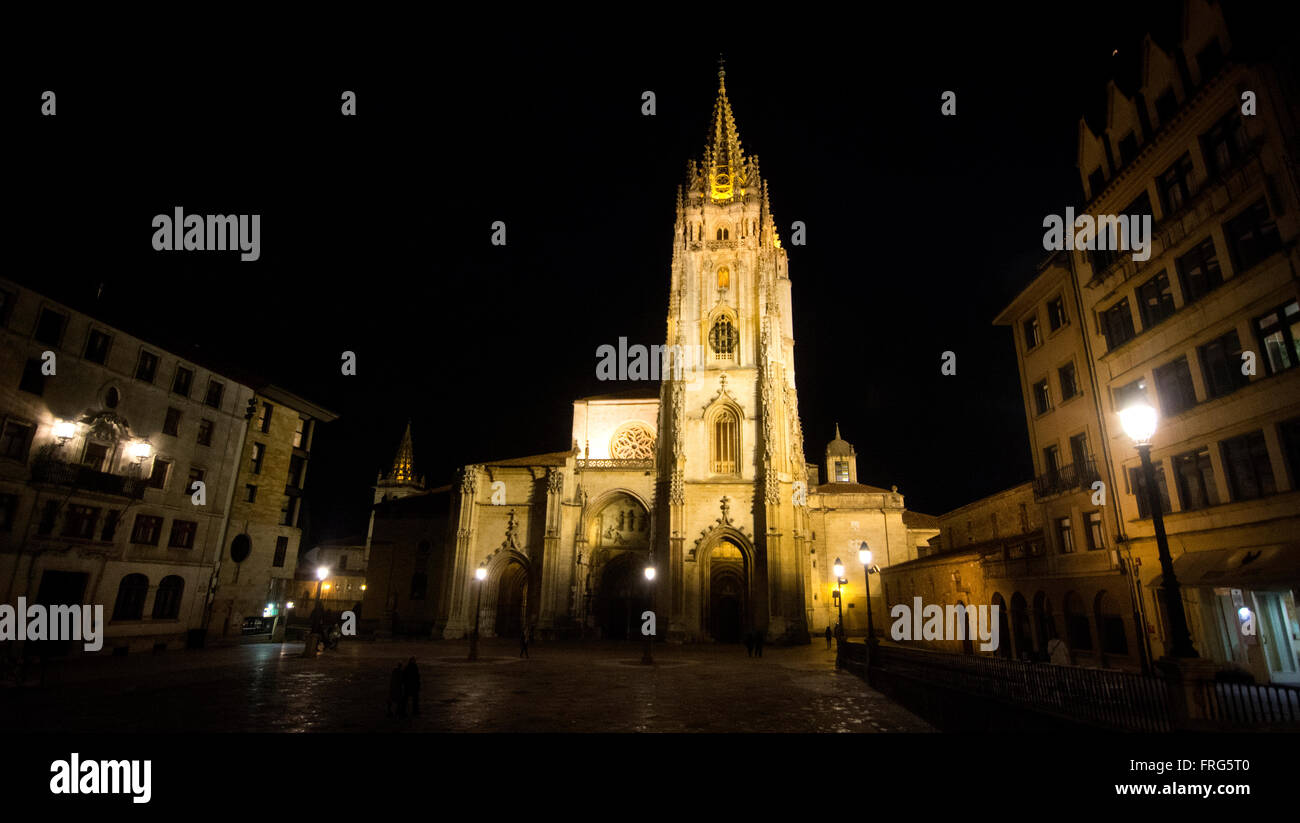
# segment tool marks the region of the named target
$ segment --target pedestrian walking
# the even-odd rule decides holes
[[[824,634],[826,642],[826,647],[828,650],[832,647],[833,631],[829,624],[828,625],[825,630]]]
[[[1070,653],[1068,647],[1065,642],[1058,637],[1053,637],[1047,642],[1046,649],[1049,655],[1050,663],[1056,665],[1071,665]]]
[[[747,650],[747,657],[753,657],[754,653],[754,633],[748,630],[744,635],[744,644]]]
[[[528,647],[529,643],[528,630],[526,628],[521,631],[520,640],[520,652],[519,657],[525,658],[529,658]]]
[[[415,657],[411,657],[403,672],[403,682],[405,693],[405,699],[409,701],[412,715],[418,716],[420,712],[418,700],[420,688],[420,676]]]
[[[386,715],[390,717],[393,715],[393,706],[397,705],[398,716],[405,716],[404,689],[404,675],[402,665],[399,661],[390,675],[390,679]]]
[[[761,658],[765,639],[765,629],[761,628],[755,631],[754,640],[755,656]]]

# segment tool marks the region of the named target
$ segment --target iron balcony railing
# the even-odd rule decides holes
[[[1092,483],[1101,479],[1094,459],[1088,459],[1050,471],[1035,478],[1034,483],[1035,500],[1039,500],[1059,494],[1089,489]]]
[[[32,462],[31,473],[34,482],[66,487],[84,491],[123,496],[132,499],[142,499],[148,482],[142,479],[98,471],[88,466],[74,464],[52,459],[38,459]]]

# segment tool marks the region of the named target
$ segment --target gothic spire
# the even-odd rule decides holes
[[[704,158],[709,185],[709,196],[716,202],[724,202],[733,199],[736,181],[744,172],[745,159],[741,147],[741,142],[725,87],[725,66],[720,56],[718,75],[719,79],[718,94],[705,147]]]
[[[392,468],[387,479],[396,482],[416,482],[414,471],[413,445],[411,431],[411,424],[409,419],[405,432],[396,454]]]

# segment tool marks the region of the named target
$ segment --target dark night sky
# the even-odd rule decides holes
[[[407,417],[413,418],[418,469],[440,484],[464,463],[568,448],[572,399],[633,386],[597,382],[594,352],[604,342],[663,342],[676,188],[688,158],[700,156],[715,94],[717,53],[726,52],[729,92],[746,152],[758,152],[783,238],[795,219],[807,223],[808,246],[790,248],[798,382],[808,458],[818,464],[836,421],[857,448],[862,481],[901,487],[911,508],[937,514],[1028,478],[1031,470],[1011,334],[991,321],[1043,259],[1041,220],[1082,199],[1075,161],[1078,116],[1100,106],[1109,74],[1135,55],[1145,28],[1171,29],[1179,3],[1092,5],[1085,14],[1036,8],[1031,19],[1005,20],[930,8],[854,24],[809,20],[824,32],[749,22],[734,36],[676,30],[602,38],[520,27],[486,36],[474,30],[438,29],[421,43],[393,44],[371,59],[345,48],[292,60],[259,61],[251,48],[210,53],[173,46],[164,54],[71,64],[53,51],[20,67],[17,94],[57,89],[59,115],[16,122],[15,238],[34,253],[8,274],[153,339],[180,339],[261,373],[343,415],[318,433],[308,484],[315,538],[363,533],[373,476],[390,460]],[[262,260],[240,264],[234,256],[153,252],[150,219],[178,205],[193,213],[261,213]],[[359,117],[338,116],[341,89],[358,92]],[[957,91],[958,116],[939,116],[939,94]],[[358,377],[338,373],[343,350],[358,352]],[[489,245],[493,220],[507,221],[508,247]],[[943,350],[958,354],[957,377],[939,375]],[[658,116],[640,116],[641,92],[657,93]]]

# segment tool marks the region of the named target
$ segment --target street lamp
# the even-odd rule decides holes
[[[655,577],[656,570],[653,565],[647,565],[644,570],[644,574],[647,582],[646,586],[647,592],[647,604],[652,606],[653,597],[651,585]],[[652,651],[652,634],[644,632],[644,622],[643,624],[643,631],[645,642],[642,663],[648,665],[653,664]]]
[[[867,629],[867,644],[874,642],[874,631],[870,595],[870,581],[872,554],[867,542],[863,541],[860,546],[858,554],[860,562],[864,570],[864,581],[866,589]]]
[[[152,447],[148,440],[141,439],[134,442],[129,446],[128,451],[129,455],[137,461],[137,477],[142,477],[143,473],[143,462],[148,459],[152,452]]]
[[[837,642],[844,636],[843,616],[842,593],[841,587],[844,581],[844,576],[845,568],[841,560],[837,557],[833,565],[833,572],[836,578],[837,587],[835,594],[838,611],[838,623]]]
[[[316,604],[318,608],[320,607],[323,584],[324,580],[328,577],[329,571],[328,567],[324,566],[320,566],[316,571],[316,575],[318,579],[318,584],[316,596]]]
[[[70,440],[76,435],[77,427],[75,422],[66,420],[57,420],[53,426],[53,436],[59,440],[58,447],[60,449]]]
[[[1156,410],[1142,399],[1119,412],[1122,427],[1134,443],[1140,457],[1148,507],[1151,513],[1162,572],[1172,639],[1171,657],[1180,658],[1197,658],[1198,654],[1193,647],[1182,602],[1180,586],[1176,578],[1169,550],[1163,517],[1163,508],[1150,455],[1151,440],[1156,430],[1157,419]]]
[[[487,576],[487,570],[485,565],[480,565],[475,572],[475,577],[479,584],[476,599],[476,611],[474,627],[471,637],[471,644],[469,656],[469,661],[476,661],[478,656],[479,622],[481,614],[481,599],[483,586],[483,582]]]

